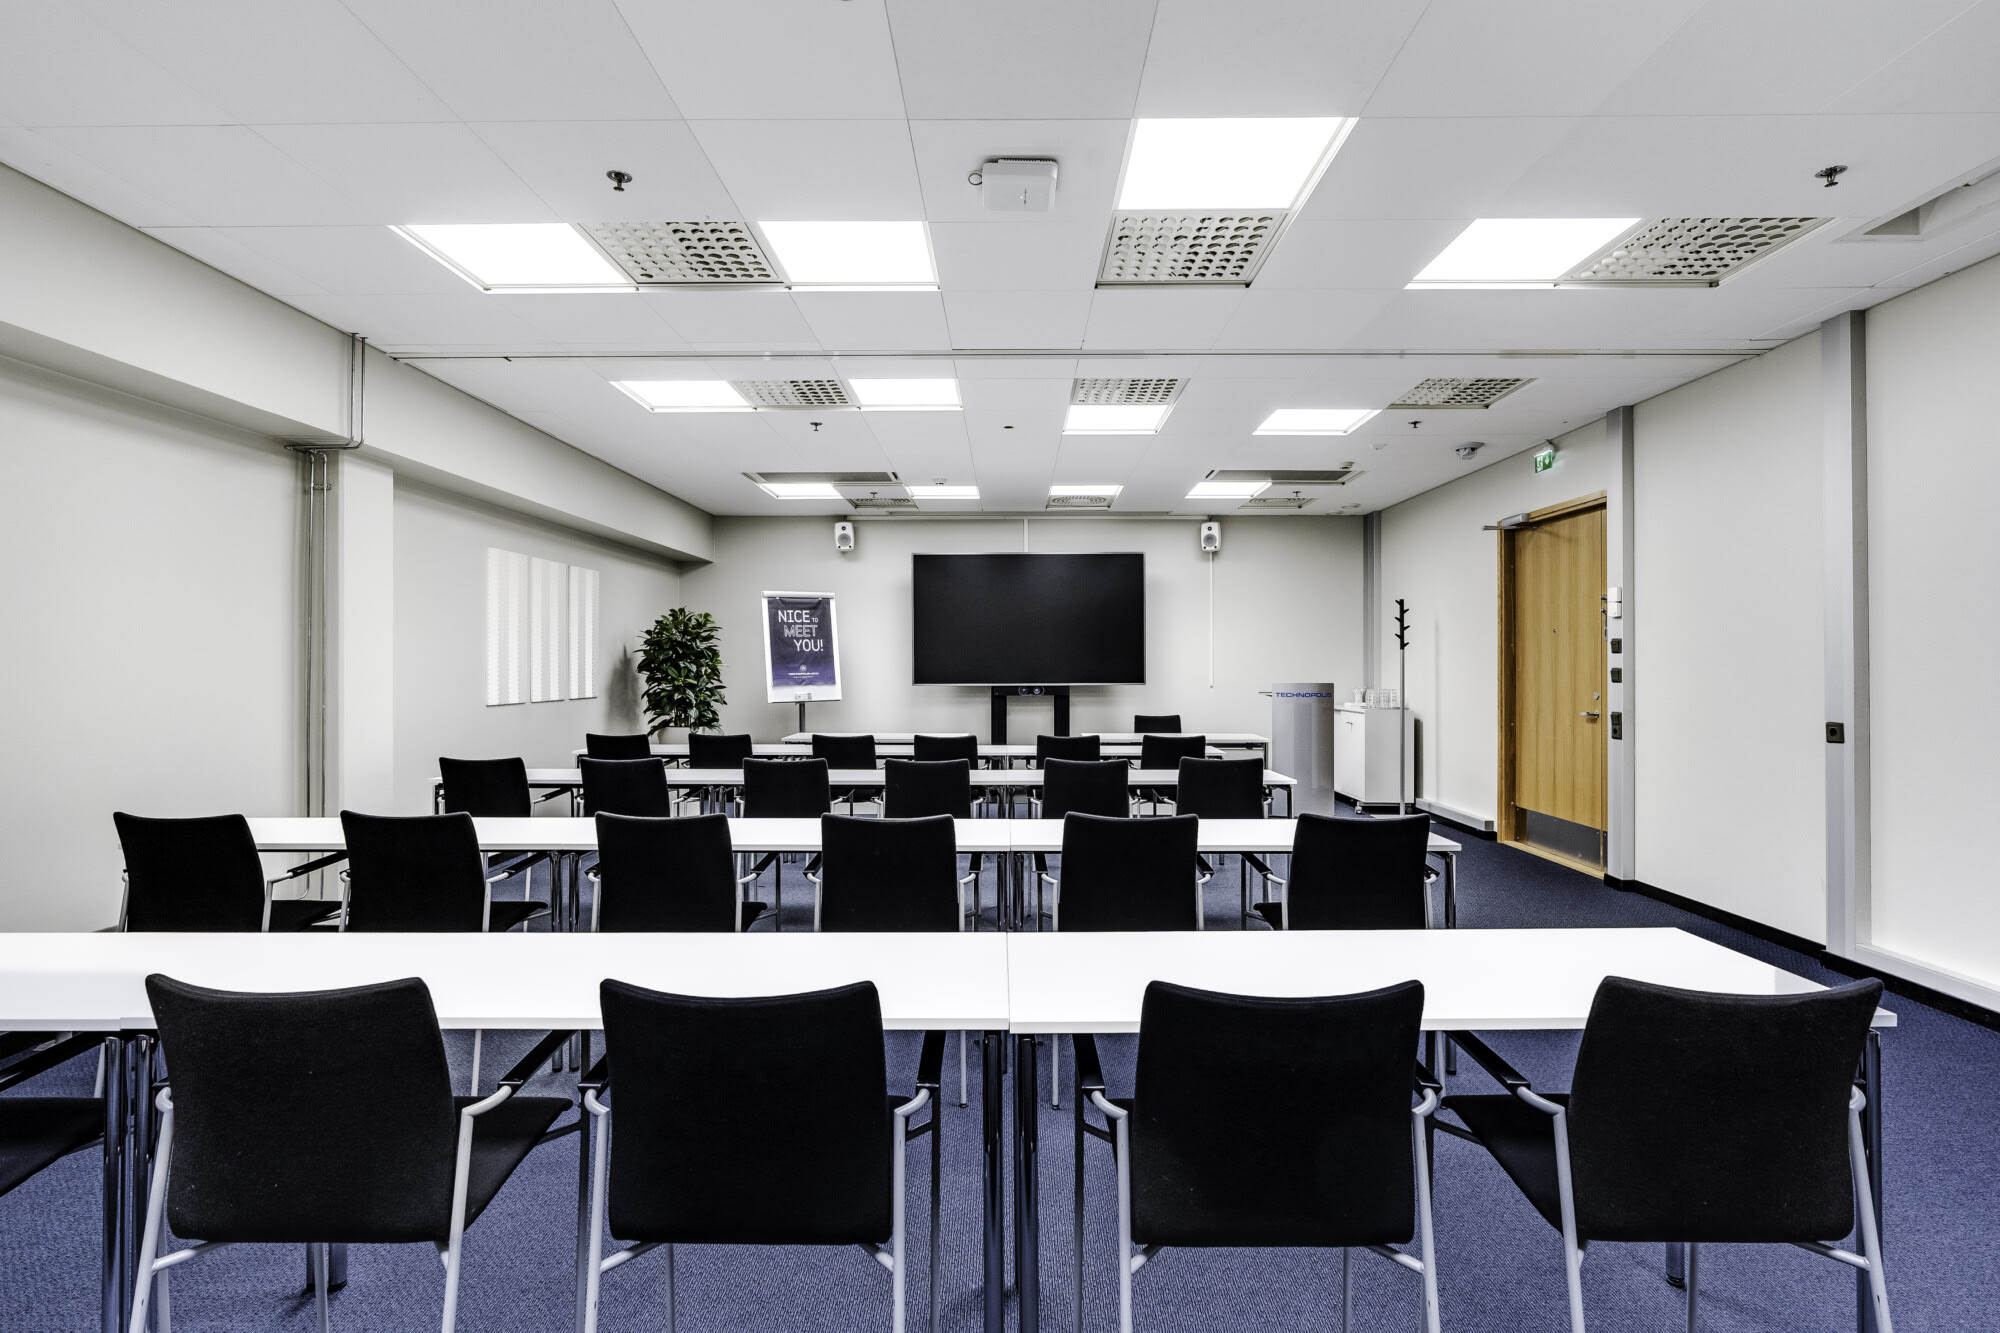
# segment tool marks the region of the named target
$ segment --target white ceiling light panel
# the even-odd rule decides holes
[[[568,223],[545,224],[411,224],[390,228],[440,263],[482,291],[536,293],[634,291],[633,280],[606,258],[586,237]]]
[[[906,488],[912,498],[919,500],[946,501],[977,501],[980,497],[979,488],[975,485],[932,484],[928,485],[912,485]]]
[[[1378,414],[1378,409],[1295,408],[1274,410],[1253,432],[1258,435],[1334,436],[1347,434]]]
[[[651,411],[658,413],[689,412],[750,412],[754,406],[728,382],[717,380],[654,380],[650,381],[613,381],[614,386]]]
[[[854,399],[864,411],[959,411],[961,407],[958,383],[950,377],[924,379],[851,379],[849,385]]]
[[[775,498],[783,500],[843,500],[841,492],[832,484],[824,482],[759,482],[760,488]]]
[[[770,249],[793,287],[849,288],[934,289],[938,283],[925,225],[922,221],[765,221],[757,223]]]
[[[1062,433],[1070,435],[1111,435],[1156,434],[1172,409],[1170,404],[1141,404],[1071,404],[1067,410]]]
[[[1134,122],[1132,141],[1117,202],[1118,210],[1137,212],[1222,209],[1290,209],[1316,179],[1353,122],[1344,118],[1243,118],[1235,119],[1141,119]]]
[[[1261,493],[1270,486],[1268,481],[1209,481],[1197,482],[1186,495],[1191,500],[1226,499],[1247,500]]]
[[[1410,282],[1409,287],[1550,287],[1573,268],[1592,257],[1641,221],[1637,218],[1484,218],[1475,220]]]

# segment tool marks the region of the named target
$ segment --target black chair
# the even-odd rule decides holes
[[[1147,931],[1204,929],[1202,886],[1207,879],[1199,873],[1198,819],[1190,814],[1154,819],[1110,818],[1072,812],[1064,817],[1061,877],[1042,876],[1052,887],[1051,916],[1055,929],[1074,931]]]
[[[567,1097],[521,1097],[519,1089],[572,1033],[550,1033],[485,1098],[453,1097],[444,1047],[428,988],[416,978],[333,991],[243,994],[205,989],[155,974],[146,983],[172,1082],[156,1098],[162,1114],[133,1301],[132,1329],[148,1328],[148,1308],[163,1266],[193,1257],[184,1249],[162,1258],[163,1223],[207,1248],[236,1243],[306,1243],[312,1248],[318,1327],[327,1329],[328,1244],[432,1242],[444,1258],[443,1329],[454,1328],[464,1230],[478,1219],[533,1148],[578,1127],[549,1128],[572,1104]],[[315,1131],[311,1151],[300,1151],[299,1128],[308,1125]]]
[[[1260,998],[1219,994],[1154,980],[1144,992],[1133,1097],[1109,1099],[1092,1036],[1076,1035],[1075,1256],[1076,1328],[1081,1329],[1086,1135],[1113,1143],[1119,1194],[1117,1262],[1121,1328],[1132,1329],[1131,1278],[1163,1247],[1316,1247],[1341,1249],[1344,1303],[1351,1312],[1349,1255],[1366,1248],[1421,1274],[1424,1328],[1439,1331],[1427,1127],[1441,1088],[1413,1056],[1423,1011],[1424,988],[1414,980],[1367,993],[1316,998]],[[1107,1119],[1101,1128],[1086,1119],[1086,1097]],[[1393,1250],[1415,1238],[1419,1256]]]
[[[830,811],[832,798],[829,783],[829,764],[823,759],[752,759],[743,761],[742,813],[747,818],[818,818]],[[773,929],[779,928],[782,911],[782,854],[773,852],[762,856],[750,874],[759,876],[765,868],[775,867]],[[817,868],[817,856],[808,862],[808,873]]]
[[[945,734],[919,734],[913,736],[913,758],[919,761],[942,761],[958,759],[966,760],[972,767],[977,767],[980,756],[977,736],[971,733]]]
[[[1172,736],[1147,734],[1141,737],[1138,768],[1153,770],[1177,770],[1182,758],[1205,758],[1207,748],[1205,736]],[[1173,795],[1165,789],[1149,788],[1136,793],[1137,799],[1147,802],[1156,810],[1160,803],[1174,800]]]
[[[1181,716],[1177,714],[1161,715],[1149,715],[1141,714],[1135,716],[1133,730],[1139,733],[1177,733],[1182,731]]]
[[[587,874],[594,884],[591,929],[608,932],[736,932],[745,930],[769,908],[762,902],[745,901],[744,886],[756,876],[737,876],[727,817],[719,814],[680,818],[642,818],[599,812],[595,817],[598,848],[597,866]]]
[[[1175,814],[1192,814],[1204,819],[1262,819],[1268,815],[1263,784],[1263,767],[1261,759],[1215,759],[1185,756],[1178,761],[1178,780],[1174,796]],[[1250,914],[1248,871],[1254,867],[1267,884],[1271,878],[1270,868],[1261,858],[1249,853],[1239,854],[1240,916],[1246,923]],[[1211,870],[1204,857],[1202,867],[1205,872]]]
[[[826,760],[829,769],[855,770],[876,768],[877,762],[874,737],[870,735],[836,735],[815,733],[810,740],[812,757]],[[843,788],[831,793],[832,800],[846,803],[851,814],[856,801],[875,799],[876,792],[860,788]]]
[[[1467,1128],[1439,1119],[1437,1129],[1484,1145],[1536,1210],[1562,1234],[1572,1326],[1582,1329],[1581,1250],[1589,1240],[1684,1243],[1688,1329],[1696,1328],[1700,1242],[1791,1244],[1865,1270],[1878,1329],[1891,1328],[1860,1116],[1866,1101],[1854,1078],[1883,985],[1874,979],[1806,994],[1755,997],[1690,991],[1609,976],[1597,990],[1578,1051],[1569,1094],[1542,1094],[1469,1032],[1451,1034],[1507,1091],[1499,1094],[1451,1096],[1443,1103]],[[1860,1254],[1836,1250],[1830,1243],[1854,1229],[1858,1213]]]
[[[902,819],[942,815],[963,818],[970,817],[972,802],[969,762],[962,758],[943,760],[908,760],[891,758],[884,761],[884,785],[882,795],[883,818]]]
[[[741,769],[743,762],[753,756],[755,748],[752,736],[748,733],[732,734],[690,733],[688,737],[688,766],[696,769],[719,770]],[[697,795],[701,810],[706,812],[734,799],[734,793],[728,789],[716,787],[702,789]]]
[[[650,737],[645,734],[630,734],[610,735],[586,733],[586,756],[599,759],[635,759],[652,757]]]
[[[340,912],[339,902],[274,897],[277,886],[347,859],[344,852],[316,858],[267,879],[247,819],[237,814],[189,818],[152,818],[117,812],[112,815],[124,855],[124,893],[118,928],[130,931],[241,932],[297,930],[334,919]]]
[[[830,931],[962,931],[965,925],[964,885],[970,880],[958,877],[955,829],[949,816],[866,819],[828,814],[821,818],[821,867],[816,882],[815,929]]]
[[[80,1034],[56,1041],[53,1033],[14,1034],[7,1042],[9,1053],[26,1052],[0,1071],[0,1095],[0,1118],[0,1196],[4,1196],[62,1158],[102,1142],[107,1115],[102,1097],[12,1095],[14,1090],[39,1075],[102,1047],[103,1034]]]
[[[1130,766],[1115,760],[1079,761],[1051,758],[1043,763],[1044,778],[1040,795],[1033,800],[1037,818],[1058,819],[1075,812],[1116,818],[1131,814],[1131,798],[1129,788]]]
[[[1375,929],[1427,929],[1432,923],[1427,850],[1431,821],[1428,815],[1381,818],[1342,818],[1306,813],[1297,817],[1290,863],[1285,877],[1267,876],[1279,891],[1278,901],[1254,904],[1254,910],[1275,928],[1334,930]]]
[[[931,1138],[930,1325],[939,1330],[940,1120],[936,1104],[944,1034],[926,1033],[912,1097],[889,1094],[878,992],[869,981],[807,994],[745,999],[713,999],[664,994],[607,978],[600,987],[607,1056],[579,1086],[597,1137],[582,1301],[586,1333],[598,1327],[602,1273],[663,1247],[669,1327],[673,1327],[675,1244],[856,1245],[891,1269],[893,1329],[904,1330],[906,1286],[904,1168],[906,1143],[927,1133]],[[635,1243],[605,1257],[606,1234]],[[799,1090],[810,1089],[810,1111],[801,1115]],[[932,1115],[920,1126],[909,1121],[928,1104]]]
[[[659,759],[594,759],[586,757],[579,760],[585,816],[608,813],[634,817],[667,818],[675,813],[664,765]]]
[[[1052,759],[1095,762],[1102,758],[1100,737],[1095,734],[1071,736],[1037,735],[1036,740],[1036,763],[1038,767],[1044,766]]]
[[[463,812],[478,818],[531,818],[534,803],[523,760],[519,757],[485,760],[469,760],[439,757],[439,805],[442,813]],[[489,869],[505,865],[510,873],[529,872],[529,880],[524,886],[523,898],[532,898],[532,865],[547,860],[547,853],[538,852],[526,854],[496,854],[487,858]]]

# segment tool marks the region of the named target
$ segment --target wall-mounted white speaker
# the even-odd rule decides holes
[[[1219,552],[1221,545],[1221,532],[1219,522],[1205,521],[1200,526],[1200,548],[1202,552],[1213,553]]]
[[[855,531],[853,523],[845,521],[835,522],[833,531],[834,549],[838,552],[849,552],[855,549]]]

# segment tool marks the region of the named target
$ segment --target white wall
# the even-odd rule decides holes
[[[394,702],[395,806],[401,813],[427,813],[439,756],[482,758],[522,755],[530,766],[569,766],[586,732],[634,732],[644,726],[633,656],[641,633],[662,613],[680,603],[682,579],[675,565],[652,556],[498,510],[453,494],[397,478],[394,509],[395,689]],[[597,698],[489,707],[485,704],[484,647],[486,550],[490,545],[600,570],[599,694]]]
[[[1601,422],[1561,436],[1555,468],[1536,475],[1530,453],[1521,453],[1382,511],[1381,570],[1382,655],[1378,680],[1393,688],[1398,667],[1392,623],[1397,597],[1410,603],[1407,700],[1419,720],[1419,798],[1486,821],[1497,816],[1498,712],[1497,535],[1481,528],[1502,518],[1605,490],[1610,465]]]
[[[116,921],[121,863],[110,815],[116,809],[152,815],[294,812],[299,782],[296,555],[297,461],[281,448],[237,432],[12,362],[0,361],[0,615],[10,650],[0,655],[0,727],[9,761],[0,780],[0,845],[7,849],[0,885],[0,929],[96,929]]]
[[[1636,876],[1640,881],[1823,943],[1825,937],[1821,539],[1821,375],[1818,333],[1640,404],[1634,413],[1635,569],[1629,607],[1638,627],[1635,641]]]
[[[1873,309],[1867,315],[1870,585],[1873,776],[1872,920],[1861,937],[1882,949],[1987,987],[1985,1003],[2000,986],[2000,893],[1980,838],[2000,803],[2000,713],[1992,680],[2000,657],[2000,611],[1993,592],[2000,569],[2000,525],[1994,520],[2000,488],[2000,434],[1991,402],[1996,366],[2000,366],[2000,261],[1990,260]]]
[[[1224,519],[1222,552],[1212,561],[1198,550],[1198,521],[1064,517],[1002,520],[895,519],[857,523],[857,550],[844,556],[833,551],[830,519],[716,518],[716,563],[686,573],[687,604],[717,615],[729,691],[724,726],[771,740],[796,728],[796,706],[765,703],[758,595],[766,589],[835,592],[845,689],[842,701],[807,705],[810,729],[990,731],[990,693],[984,688],[911,686],[910,555],[916,552],[1038,551],[1140,551],[1146,555],[1148,663],[1145,685],[1078,687],[1072,695],[1073,730],[1127,730],[1135,712],[1180,712],[1190,730],[1266,732],[1270,702],[1257,693],[1275,681],[1331,679],[1344,688],[1360,683],[1360,520],[1312,517]],[[1008,736],[1017,741],[1051,729],[1052,704],[1020,698],[1011,705]]]

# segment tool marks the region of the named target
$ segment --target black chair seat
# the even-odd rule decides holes
[[[102,1137],[106,1110],[102,1099],[73,1097],[8,1097],[0,1098],[0,1195],[4,1195],[66,1155],[91,1145]]]
[[[741,905],[742,911],[742,928],[747,931],[753,922],[758,919],[769,910],[769,904],[761,902],[745,902]]]
[[[1443,1109],[1453,1113],[1474,1133],[1537,1211],[1555,1228],[1561,1229],[1561,1212],[1552,1117],[1528,1105],[1512,1094],[1453,1095],[1443,1099]],[[1567,1093],[1544,1093],[1549,1101],[1568,1106]]]
[[[336,901],[324,901],[308,899],[274,899],[270,905],[270,931],[275,933],[301,930],[333,919],[339,912],[340,904]]]
[[[475,1131],[468,1177],[466,1224],[469,1228],[552,1124],[574,1104],[568,1098],[516,1096],[475,1119]],[[479,1097],[459,1096],[453,1098],[455,1113],[483,1099]]]
[[[491,902],[488,930],[492,932],[503,932],[549,911],[548,905],[537,901],[505,900]]]
[[[1274,930],[1283,929],[1283,904],[1279,902],[1260,902],[1251,904],[1252,911],[1264,920]]]

